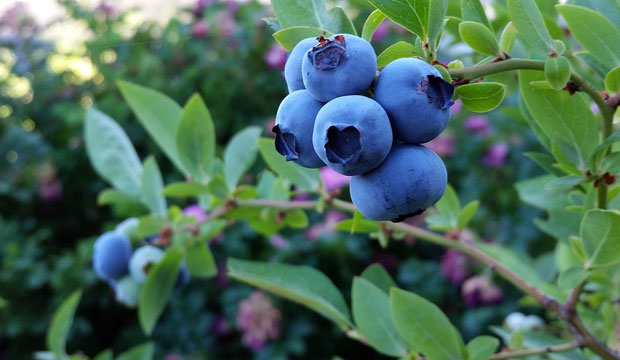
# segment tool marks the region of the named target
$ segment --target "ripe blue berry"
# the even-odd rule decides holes
[[[93,267],[95,272],[100,279],[107,281],[113,281],[118,278],[127,273],[127,268],[132,252],[130,240],[125,235],[115,232],[107,232],[99,237],[94,244],[93,259]]]
[[[368,171],[380,165],[388,154],[392,145],[392,132],[388,116],[380,105],[372,99],[358,95],[350,95],[337,98],[324,105],[317,115],[313,133],[313,145],[318,156],[329,166],[339,173],[346,175],[358,175]]]
[[[391,120],[394,136],[405,142],[418,144],[427,142],[438,136],[447,126],[451,113],[453,86],[444,80],[436,69],[422,60],[411,58],[402,58],[389,63],[381,72],[376,82],[374,96],[376,101],[385,109]]]
[[[275,145],[278,152],[286,158],[286,161],[292,161],[304,167],[313,168],[322,167],[324,164],[315,152],[312,143],[312,133],[316,116],[323,104],[315,99],[307,90],[298,90],[288,95],[281,103],[277,112],[275,125],[272,130],[276,136]]]
[[[350,185],[350,194],[355,207],[368,218],[374,220],[390,220],[396,222],[401,221],[408,217],[420,214],[435,203],[442,197],[447,185],[447,174],[445,166],[440,158],[432,151],[421,145],[401,144],[395,146],[381,165],[368,173],[352,177]]]
[[[359,37],[352,35],[337,35],[328,39],[319,36],[318,44],[308,51],[304,57],[302,64],[303,82],[307,90],[317,99],[323,102],[327,102],[337,97],[348,95],[359,95],[368,89],[375,77],[377,68],[376,55],[370,43]]]
[[[135,281],[142,284],[146,279],[148,273],[154,265],[158,263],[165,255],[164,251],[157,247],[149,245],[145,245],[136,250],[131,258],[129,265],[130,274]]]
[[[290,53],[285,64],[284,75],[288,87],[289,93],[291,93],[297,90],[305,89],[302,76],[302,60],[307,51],[313,47],[318,41],[314,38],[307,38],[297,43],[297,44]]]

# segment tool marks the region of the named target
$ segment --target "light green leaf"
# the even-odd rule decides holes
[[[389,297],[391,314],[399,332],[411,347],[425,355],[430,360],[452,360],[465,359],[465,349],[461,336],[443,313],[436,305],[417,295],[397,288],[391,288]]]
[[[538,8],[534,0],[507,0],[508,11],[513,23],[517,30],[520,38],[527,46],[543,55],[548,55],[553,50],[552,39],[545,25],[543,17]]]
[[[144,202],[148,207],[153,215],[163,217],[167,216],[167,208],[166,201],[162,193],[163,189],[163,179],[159,168],[154,157],[150,156],[145,160],[142,175],[142,198]]]
[[[149,271],[148,276],[141,291],[138,306],[138,316],[141,327],[146,334],[150,335],[158,320],[165,308],[171,295],[180,270],[181,265],[184,255],[182,251],[176,248],[171,248],[166,251],[165,257]]]
[[[327,30],[335,34],[343,33],[356,34],[353,25],[344,12],[342,8],[337,7],[327,10],[325,0],[272,0],[271,3],[279,23],[283,29],[296,26],[305,26],[316,27]]]
[[[461,0],[461,16],[464,21],[473,21],[482,24],[492,31],[493,29],[486,15],[483,7],[480,0]]]
[[[263,158],[270,168],[276,172],[280,176],[290,181],[305,190],[313,190],[319,187],[320,181],[318,170],[312,169],[304,168],[292,162],[286,162],[283,156],[282,156],[275,150],[274,139],[260,138],[258,141],[258,148]]]
[[[609,20],[599,13],[583,7],[572,5],[557,5],[557,9],[565,20],[572,34],[589,53],[610,70],[620,65],[620,31]]]
[[[620,3],[616,0],[573,0],[574,5],[586,7],[591,9],[603,15],[609,19],[611,23],[616,25],[616,27],[620,26]]]
[[[560,177],[552,180],[545,184],[545,189],[552,190],[550,191],[568,189],[586,182],[588,180],[579,176],[571,175]]]
[[[142,125],[167,156],[180,171],[186,174],[187,172],[183,167],[178,157],[175,139],[176,130],[181,116],[182,110],[180,106],[170,98],[159,92],[135,84],[120,81],[118,86],[123,96]]]
[[[546,153],[532,152],[526,152],[522,154],[532,160],[543,169],[547,171],[547,172],[551,174],[560,176],[565,174],[554,167],[553,166],[556,160],[552,156]]]
[[[606,90],[613,93],[620,92],[620,65],[609,72],[605,77],[604,81]]]
[[[375,232],[380,230],[380,226],[379,222],[371,220],[365,219],[360,219],[356,222],[354,231],[357,233],[370,233]],[[353,231],[353,225],[355,221],[353,219],[349,219],[340,222],[335,225],[334,229],[339,230],[346,231],[350,233]]]
[[[86,113],[85,126],[85,134],[86,150],[91,163],[98,174],[117,189],[130,195],[137,196],[141,194],[141,189],[140,179],[142,171],[142,166],[137,154],[131,142],[121,127],[107,115],[97,109],[89,108]]]
[[[562,90],[570,79],[571,75],[571,68],[568,59],[562,56],[548,58],[545,64],[544,71],[545,77],[547,81],[552,88],[556,90]]]
[[[113,188],[108,188],[110,189],[105,189],[100,192],[97,197],[97,204],[101,206],[104,205],[112,205],[121,207],[125,208],[138,209],[142,209],[147,210],[144,206],[139,197],[130,195],[124,192],[117,190]]]
[[[478,336],[473,339],[467,344],[466,348],[469,355],[468,360],[487,360],[494,354],[500,343],[500,342],[497,338],[490,336]]]
[[[468,203],[462,208],[458,215],[457,220],[457,227],[461,230],[465,229],[475,214],[479,206],[479,201],[475,200]]]
[[[141,216],[139,220],[138,226],[136,230],[136,236],[141,237],[146,237],[160,232],[166,224],[166,220],[162,217],[146,216]]]
[[[571,289],[577,286],[587,279],[590,273],[581,266],[574,266],[560,272],[558,279],[558,288],[566,290]]]
[[[473,49],[478,52],[490,56],[500,56],[499,47],[495,36],[491,30],[481,23],[470,21],[464,21],[459,24],[459,33],[463,41]]]
[[[58,307],[54,314],[50,325],[47,331],[46,342],[48,349],[59,359],[67,359],[66,346],[67,338],[73,321],[76,310],[79,304],[82,293],[82,290],[76,290]]]
[[[306,266],[296,266],[281,264],[255,262],[229,258],[227,263],[229,276],[236,279],[272,292],[280,296],[304,305],[336,323],[342,328],[347,328],[352,326],[349,315],[349,311],[343,296],[330,280],[324,274],[313,268]]]
[[[211,180],[208,184],[209,193],[216,197],[220,199],[227,199],[229,195],[230,191],[227,184],[225,178],[220,174],[216,174]]]
[[[397,357],[404,356],[407,352],[407,344],[398,332],[390,314],[389,299],[387,294],[368,280],[356,276],[353,281],[352,292],[352,307],[353,317],[358,330],[366,339],[370,345],[379,352],[386,355]]]
[[[377,56],[377,64],[378,68],[384,67],[393,61],[400,58],[404,58],[418,56],[424,56],[414,45],[404,41],[400,41],[390,46]]]
[[[152,360],[154,357],[154,347],[153,343],[149,342],[148,343],[144,343],[133,347],[119,355],[115,360]]]
[[[178,197],[182,198],[187,197],[195,197],[209,193],[208,187],[204,185],[196,183],[178,182],[167,185],[162,191],[162,194],[169,197]]]
[[[252,126],[244,129],[232,137],[226,147],[224,154],[225,173],[228,186],[232,189],[236,188],[239,181],[244,174],[254,163],[256,159],[258,149],[258,145],[257,141],[262,131],[261,127]]]
[[[309,26],[293,26],[278,31],[273,34],[273,36],[279,44],[283,46],[287,51],[292,51],[295,46],[302,40],[312,37],[317,37],[321,36],[328,37],[333,35],[332,33],[326,30],[317,27]]]
[[[362,33],[362,38],[370,42],[376,30],[383,21],[385,20],[386,16],[379,10],[374,10],[368,17],[365,22],[363,26]]]
[[[583,246],[587,257],[588,262],[585,268],[606,266],[615,264],[620,261],[620,213],[614,210],[607,210],[593,209],[586,213],[581,224],[580,236],[583,242]]]
[[[215,132],[213,123],[209,112],[201,97],[196,93],[188,102],[183,110],[176,133],[176,144],[178,156],[183,166],[193,178],[196,181],[203,184],[207,182],[212,171],[215,159]]]
[[[454,189],[451,185],[448,185],[444,194],[440,200],[435,205],[438,211],[443,215],[453,220],[455,227],[456,225],[456,219],[460,210],[460,202],[456,193]]]
[[[458,97],[466,108],[475,112],[487,112],[492,110],[498,106],[503,100],[505,92],[505,87],[503,84],[494,82],[485,82],[462,85],[457,87],[456,92]]]
[[[186,262],[187,267],[192,276],[200,278],[211,278],[217,274],[217,266],[213,256],[206,242],[202,241],[187,251]]]
[[[507,54],[511,51],[515,41],[517,32],[516,33],[516,28],[512,22],[509,22],[505,27],[500,37],[499,46],[500,51]]]
[[[514,332],[510,335],[509,342],[509,348],[513,350],[522,350],[524,347],[524,334],[522,330],[518,330]]]
[[[448,7],[449,0],[433,0],[429,1],[428,30],[428,40],[430,52],[434,54],[444,25],[444,18],[446,14]],[[413,0],[407,0],[411,2]]]
[[[307,215],[304,210],[300,209],[294,209],[296,210],[289,211],[285,214],[284,221],[285,224],[293,228],[300,229],[306,228],[309,224],[309,220]]]
[[[366,280],[370,282],[380,289],[386,294],[389,294],[390,288],[398,286],[382,265],[378,263],[374,263],[369,266],[364,270],[360,276]]]
[[[555,179],[555,177],[551,175],[544,175],[541,176],[518,182],[515,186],[521,200],[529,205],[546,210],[555,208],[556,209],[562,209],[569,205],[566,198],[566,194],[553,189],[549,189],[544,186]]]
[[[392,20],[417,35],[420,39],[427,40],[429,33],[428,29],[429,21],[429,4],[430,0],[417,0],[395,1],[373,0],[367,0],[373,5]]]

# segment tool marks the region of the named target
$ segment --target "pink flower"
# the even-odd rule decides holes
[[[467,306],[474,307],[478,306],[499,304],[503,299],[503,291],[494,284],[491,281],[487,276],[477,275],[466,280],[463,284],[461,291],[463,299]]]
[[[62,198],[63,188],[62,184],[56,179],[52,180],[54,181],[48,182],[40,183],[38,187],[38,194],[42,201],[47,202],[51,202],[59,200]]]
[[[461,100],[456,100],[452,106],[451,108],[452,112],[452,115],[456,115],[457,114],[461,111],[462,107],[462,103]]]
[[[473,115],[466,119],[464,125],[465,129],[469,132],[483,134],[487,133],[489,129],[489,124],[487,119],[483,116],[477,115]]]
[[[505,166],[506,158],[508,154],[509,150],[508,143],[501,142],[491,146],[482,160],[483,165],[489,167],[499,168]]]
[[[281,315],[279,310],[273,306],[269,298],[259,291],[254,291],[250,297],[240,302],[237,317],[237,326],[242,332],[242,343],[249,348],[255,351],[262,349],[267,341],[278,338],[280,334],[280,323]]]
[[[234,14],[229,12],[223,12],[219,19],[219,29],[221,34],[226,38],[230,37],[234,33],[237,28],[237,24],[234,18]]]
[[[441,135],[429,142],[423,145],[432,150],[440,156],[448,157],[454,155],[454,147],[455,137],[446,133],[445,135]]]
[[[388,34],[390,30],[390,25],[388,21],[383,21],[377,28],[374,33],[372,37],[372,42],[379,42],[385,38]]]
[[[341,174],[327,166],[320,169],[320,176],[323,183],[325,187],[328,192],[341,188],[346,185],[350,183],[350,177]]]
[[[197,222],[203,222],[207,219],[207,215],[205,211],[198,205],[189,205],[183,209],[182,214],[187,216],[191,216],[195,217]]]
[[[209,26],[206,20],[202,19],[201,19],[194,24],[192,28],[192,35],[197,38],[202,38],[207,36],[209,32]]]
[[[265,61],[271,69],[284,69],[286,61],[286,57],[287,51],[283,47],[278,44],[272,44],[264,56]]]
[[[450,282],[454,284],[458,284],[462,283],[465,279],[467,275],[467,258],[461,253],[452,249],[448,249],[444,254],[442,258],[440,267],[443,274]]]
[[[285,238],[279,234],[276,234],[272,236],[270,240],[271,245],[275,247],[277,249],[283,249],[287,247],[289,245],[288,244]]]

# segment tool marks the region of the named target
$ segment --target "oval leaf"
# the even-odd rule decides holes
[[[333,33],[345,33],[356,34],[355,29],[341,7],[335,7],[327,11],[325,0],[307,0],[303,1],[293,0],[272,0],[271,3],[279,23],[283,29],[291,27],[302,26],[316,27],[327,30]]]
[[[511,51],[515,41],[516,37],[516,29],[513,23],[509,22],[504,29],[500,37],[499,46],[501,52],[507,54]]]
[[[318,170],[312,169],[304,168],[292,162],[286,162],[283,156],[282,156],[275,150],[274,139],[260,138],[258,141],[258,148],[263,158],[268,165],[273,170],[279,175],[305,190],[313,190],[318,188],[320,182]]]
[[[609,72],[605,77],[605,86],[606,90],[613,93],[620,92],[620,65]]]
[[[362,35],[361,37],[369,42],[371,41],[374,34],[376,30],[385,19],[387,17],[379,10],[374,10],[368,17],[365,22],[362,31]]]
[[[328,37],[333,35],[332,33],[326,30],[317,27],[307,26],[293,26],[278,31],[273,34],[273,36],[279,44],[283,46],[287,51],[292,51],[295,46],[302,40],[306,39],[306,38],[322,36]]]
[[[65,300],[55,312],[53,316],[52,321],[47,331],[46,342],[48,348],[58,359],[62,359],[66,358],[66,343],[68,334],[71,327],[76,310],[79,304],[82,292],[81,290],[76,290]]]
[[[196,183],[178,182],[170,184],[163,189],[162,192],[165,196],[172,197],[195,197],[201,195],[208,194],[209,190],[207,186]]]
[[[186,264],[191,275],[201,278],[211,278],[217,274],[217,266],[209,248],[205,242],[197,244],[187,252]]]
[[[369,0],[368,1],[393,21],[399,24],[416,35],[421,39],[426,40],[428,36],[429,6],[429,0],[408,0],[403,2],[399,1]]]
[[[148,207],[153,215],[164,217],[167,215],[167,208],[166,201],[162,193],[163,189],[163,179],[159,168],[153,156],[151,156],[145,161],[142,176],[142,197],[143,201]]]
[[[396,283],[382,265],[378,263],[374,263],[365,269],[360,276],[371,283],[376,286],[387,294],[389,294],[389,290],[393,287],[397,287]]]
[[[491,56],[499,56],[499,47],[494,35],[489,28],[480,23],[471,21],[464,21],[459,24],[459,33],[463,41],[473,49],[480,53]]]
[[[459,98],[467,109],[476,112],[487,112],[497,107],[503,100],[505,92],[505,87],[503,84],[494,82],[486,82],[484,83],[477,83],[464,85],[457,87],[456,91]]]
[[[485,13],[484,8],[479,0],[461,0],[461,16],[464,21],[471,21],[483,24],[486,27],[490,30],[493,29]]]
[[[239,181],[244,174],[254,163],[256,159],[258,149],[258,145],[257,141],[262,131],[260,127],[254,126],[246,128],[234,135],[227,145],[224,154],[224,160],[226,179],[228,185],[230,189],[236,188]]]
[[[570,78],[571,74],[571,70],[569,61],[563,56],[549,58],[547,61],[546,60],[544,69],[545,77],[547,81],[553,89],[558,90],[562,90],[566,85]]]
[[[478,336],[473,339],[467,344],[466,348],[469,355],[468,360],[486,360],[490,358],[496,350],[500,343],[498,339],[494,337],[490,336],[486,336]]]
[[[182,164],[195,181],[205,184],[207,182],[212,171],[215,157],[215,132],[213,123],[209,112],[201,97],[196,94],[189,100],[182,113],[176,133],[176,146],[178,155]]]
[[[518,32],[521,40],[531,49],[545,55],[551,53],[552,48],[552,39],[545,25],[543,17],[534,0],[508,0],[507,5],[512,21]]]
[[[620,215],[617,211],[594,209],[586,213],[581,224],[580,233],[588,263],[587,267],[593,267],[613,265],[620,261]]]
[[[377,64],[378,68],[384,67],[391,62],[397,59],[402,58],[417,56],[423,56],[417,48],[413,45],[409,43],[404,41],[400,41],[390,46],[380,54],[378,55],[377,60]]]

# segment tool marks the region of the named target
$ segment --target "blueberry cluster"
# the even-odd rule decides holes
[[[139,219],[131,218],[119,224],[114,231],[106,232],[97,239],[94,245],[93,258],[93,268],[98,278],[108,283],[114,289],[117,301],[129,307],[135,307],[141,287],[147,277],[149,270],[163,258],[165,254],[164,250],[151,244],[159,235],[151,236],[144,240],[145,244],[133,251],[130,238],[135,237],[135,230]],[[189,282],[190,276],[187,266],[183,265],[180,271],[176,282],[176,286],[184,286]]]
[[[299,42],[289,55],[284,72],[289,94],[279,106],[273,131],[276,136],[276,150],[288,160],[305,167],[316,168],[326,165],[343,175],[352,176],[350,187],[351,198],[357,209],[369,219],[397,221],[422,213],[442,197],[447,185],[447,174],[445,166],[439,156],[422,145],[438,136],[447,126],[451,112],[453,88],[434,67],[419,59],[404,58],[393,61],[384,68],[376,79],[377,57],[370,43],[359,37],[345,34],[326,38],[322,37],[305,39]]]

